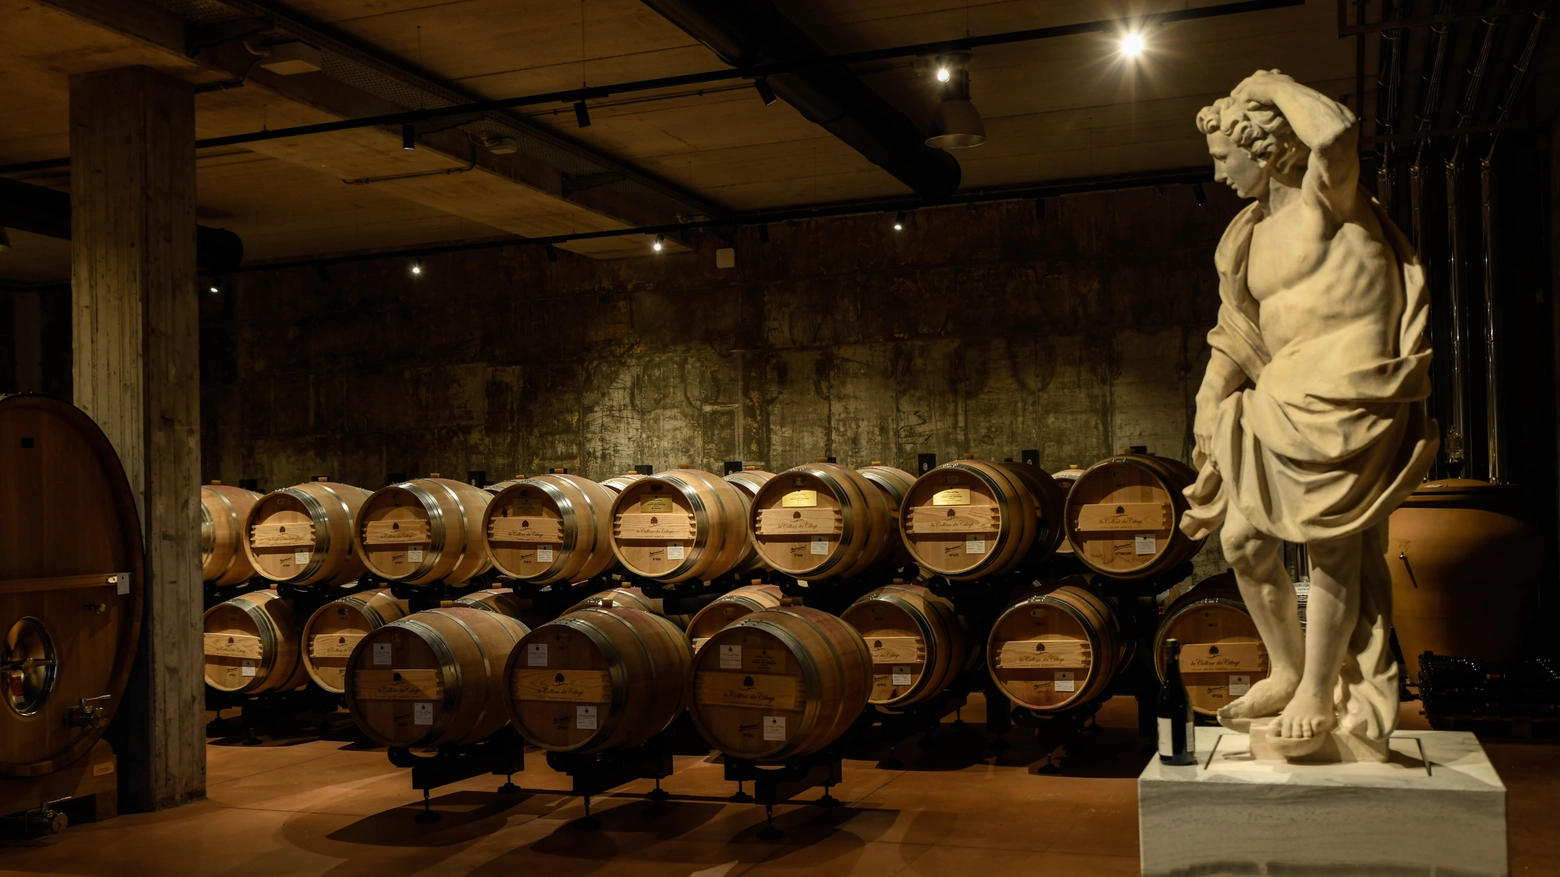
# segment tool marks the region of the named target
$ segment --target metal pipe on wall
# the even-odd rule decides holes
[[[1461,255],[1459,242],[1458,202],[1457,195],[1460,168],[1455,154],[1445,162],[1446,215],[1448,246],[1448,267],[1447,278],[1450,331],[1451,390],[1449,425],[1445,429],[1444,453],[1453,477],[1461,476],[1465,461],[1466,411],[1465,384],[1466,366],[1463,340],[1465,332],[1461,283]]]

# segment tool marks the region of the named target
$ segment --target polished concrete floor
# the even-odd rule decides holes
[[[482,776],[436,790],[431,804],[443,817],[431,824],[414,821],[421,805],[405,771],[390,766],[383,751],[352,743],[351,733],[278,735],[257,746],[242,746],[241,735],[213,739],[209,748],[209,800],[181,808],[71,828],[59,836],[0,845],[0,874],[121,875],[331,875],[482,875],[486,877],[605,875],[957,875],[963,877],[994,875],[1134,875],[1138,873],[1135,777],[1149,756],[1134,732],[1134,702],[1118,697],[1099,715],[1100,730],[1082,733],[1056,757],[1061,774],[1043,773],[1046,746],[1030,732],[1010,732],[1011,746],[997,754],[981,725],[944,726],[928,746],[915,738],[892,753],[904,767],[878,767],[887,750],[857,744],[834,793],[845,805],[830,810],[807,804],[815,790],[775,810],[782,839],[762,840],[763,808],[727,801],[735,787],[723,780],[723,767],[708,756],[678,756],[675,774],[662,784],[675,798],[661,803],[645,797],[653,784],[639,781],[595,802],[602,828],[585,831],[573,825],[584,813],[581,799],[566,794],[568,778],[549,769],[540,753],[529,753],[518,794],[498,794],[501,777]],[[1489,744],[1488,749],[1508,789],[1512,875],[1560,875],[1560,745]],[[1404,724],[1424,728],[1413,704],[1405,704]],[[977,695],[964,715],[984,714]]]

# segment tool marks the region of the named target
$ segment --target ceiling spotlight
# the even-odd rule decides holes
[[[415,124],[409,122],[402,125],[402,146],[403,150],[411,151],[415,149],[417,134]]]
[[[652,249],[659,254],[663,249],[664,243],[664,236],[658,233],[653,240]]]
[[[1208,199],[1205,191],[1201,183],[1193,184],[1192,191],[1196,202],[1199,207],[1206,205]]]
[[[558,260],[557,249],[551,244],[546,244],[545,249],[546,255],[549,262],[557,262]]]
[[[898,232],[903,230],[906,219],[906,213],[903,211],[899,211],[893,226],[894,231]]]
[[[754,81],[754,85],[764,104],[767,106],[773,105],[777,101],[777,97],[767,80],[767,77],[759,76]]]
[[[414,275],[420,275],[422,271],[420,260],[414,259],[411,266],[411,273]]]
[[[211,294],[216,294],[220,293],[220,281],[213,279],[209,285],[208,290]]]
[[[1141,55],[1145,47],[1145,40],[1141,33],[1135,32],[1128,32],[1121,38],[1120,50],[1123,55],[1129,58],[1135,58]]]
[[[579,100],[573,106],[576,117],[577,124],[579,128],[590,127],[591,121],[586,104],[584,100]]]
[[[944,149],[966,148],[981,145],[986,139],[984,125],[979,113],[969,99],[969,77],[966,67],[969,57],[966,53],[948,53],[937,58],[941,95],[941,101],[934,113],[926,142],[928,146]]]

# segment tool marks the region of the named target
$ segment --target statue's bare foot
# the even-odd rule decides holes
[[[1290,702],[1297,688],[1298,680],[1290,677],[1276,675],[1256,682],[1247,693],[1218,711],[1217,716],[1221,726],[1243,733],[1248,733],[1251,720],[1279,715]]]
[[[1326,742],[1329,733],[1338,726],[1334,705],[1330,698],[1298,692],[1268,729],[1269,740],[1275,751],[1287,758],[1302,757],[1316,751]]]

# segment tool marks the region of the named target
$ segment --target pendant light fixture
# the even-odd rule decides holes
[[[969,78],[967,69],[968,53],[948,53],[937,57],[934,66],[941,94],[941,101],[933,116],[926,145],[946,150],[973,147],[984,143],[986,139],[984,125],[979,113],[969,99]]]

